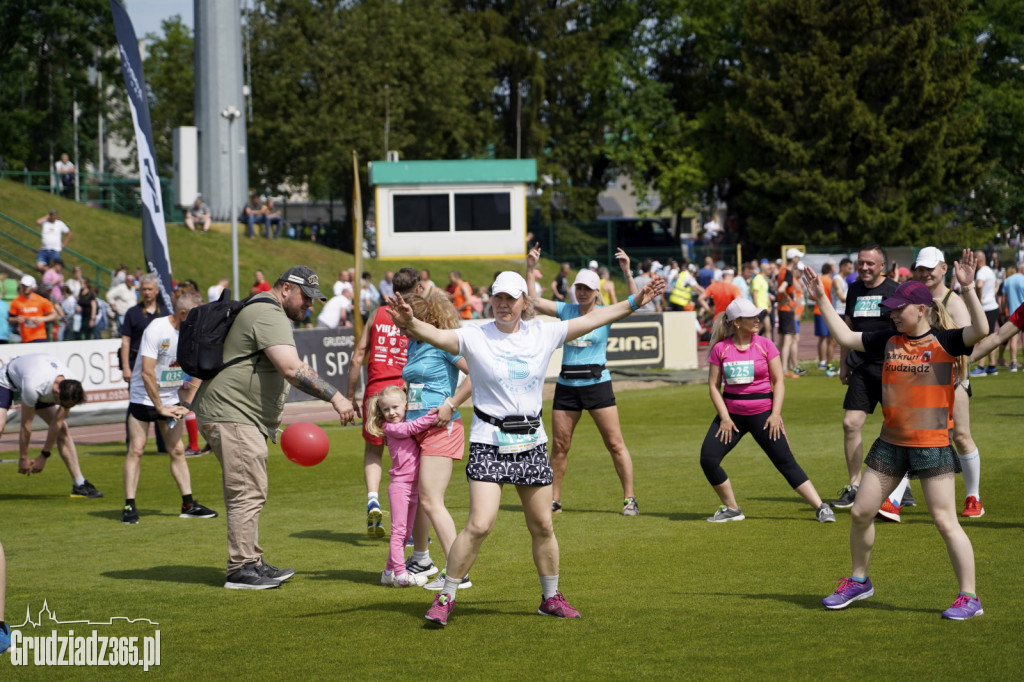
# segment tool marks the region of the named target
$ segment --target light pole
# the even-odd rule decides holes
[[[242,114],[234,105],[230,105],[220,113],[228,122],[229,158],[229,175],[231,212],[229,216],[231,227],[232,250],[233,286],[233,298],[239,301],[238,244],[238,235],[237,204],[235,174],[235,156],[237,152],[234,147],[233,128],[234,121]]]

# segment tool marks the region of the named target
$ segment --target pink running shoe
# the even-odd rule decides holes
[[[561,592],[557,592],[551,598],[544,600],[542,595],[542,602],[538,609],[538,614],[543,615],[553,616],[561,618],[581,618],[580,613],[570,605],[564,597]]]
[[[454,606],[454,599],[449,595],[442,593],[436,596],[432,605],[425,616],[426,619],[442,626],[446,625],[449,617]]]

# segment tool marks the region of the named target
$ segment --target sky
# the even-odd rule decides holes
[[[134,28],[137,37],[141,39],[148,33],[162,35],[161,21],[176,15],[180,15],[187,26],[194,28],[194,13],[193,0],[123,0]]]

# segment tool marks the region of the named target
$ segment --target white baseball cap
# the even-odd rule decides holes
[[[789,260],[796,258],[802,258],[805,254],[795,247],[790,247],[786,252],[786,259]]]
[[[501,293],[517,298],[527,293],[527,285],[525,280],[519,273],[511,271],[506,271],[499,274],[491,287],[491,294],[494,295]]]
[[[597,261],[595,260],[591,260],[588,265],[588,268],[595,271],[598,269],[599,265]]]
[[[581,270],[577,275],[572,286],[581,285],[581,284],[592,290],[598,290],[600,287],[600,279],[596,272],[588,269],[586,270]]]
[[[731,322],[739,318],[752,318],[759,317],[767,311],[758,307],[746,298],[739,298],[732,301],[725,310],[726,321]]]
[[[944,263],[945,259],[942,251],[935,247],[924,247],[918,253],[914,262],[914,267],[934,268],[940,263]]]
[[[37,287],[37,281],[33,276],[29,275],[24,275],[19,281],[20,285],[33,288]]]

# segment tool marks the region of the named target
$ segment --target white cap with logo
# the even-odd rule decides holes
[[[511,271],[500,272],[491,287],[491,294],[495,295],[499,293],[503,293],[518,299],[522,295],[527,293],[527,285],[525,280],[519,273]]]

